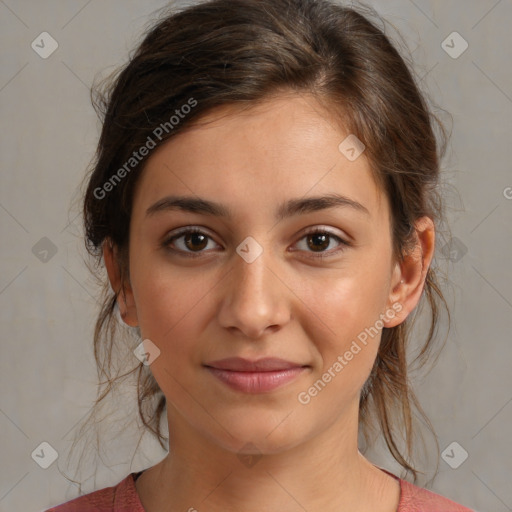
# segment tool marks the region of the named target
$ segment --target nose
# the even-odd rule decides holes
[[[218,319],[222,327],[238,334],[242,333],[246,338],[257,339],[269,332],[273,332],[280,329],[289,321],[291,316],[289,298],[291,292],[279,275],[278,265],[271,265],[271,256],[264,250],[255,260],[250,263],[236,253],[233,258],[232,269],[225,278],[224,285],[221,289],[222,297]]]

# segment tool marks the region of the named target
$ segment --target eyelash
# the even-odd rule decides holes
[[[173,252],[193,258],[201,257],[203,251],[199,251],[195,253],[190,251],[184,251],[180,249],[174,249],[170,248],[171,243],[187,234],[200,234],[204,235],[210,239],[213,239],[209,235],[198,228],[191,227],[193,228],[186,228],[165,239],[161,244],[162,248],[169,250]],[[334,256],[343,251],[352,244],[327,230],[316,228],[307,232],[301,237],[299,241],[306,237],[311,235],[322,234],[327,235],[331,238],[334,239],[340,243],[340,247],[336,250],[326,251],[318,253],[311,252],[312,258],[325,259]]]

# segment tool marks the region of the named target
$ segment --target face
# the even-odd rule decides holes
[[[141,328],[142,339],[149,339],[161,351],[150,367],[167,400],[170,433],[183,427],[232,451],[239,451],[247,442],[256,445],[261,452],[272,453],[298,445],[332,427],[356,421],[360,393],[375,360],[383,326],[390,327],[401,322],[410,305],[396,303],[393,289],[403,276],[392,256],[389,203],[374,181],[364,152],[352,162],[337,147],[350,134],[336,126],[311,96],[277,96],[245,111],[224,108],[200,120],[206,122],[176,136],[152,154],[137,184],[130,227],[129,268],[125,321]],[[275,357],[288,362],[262,368],[216,363],[227,358],[242,358],[251,362]],[[172,202],[179,198],[188,198],[180,205]],[[317,200],[328,195],[332,200]]]

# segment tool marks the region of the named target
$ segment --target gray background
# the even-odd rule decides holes
[[[77,204],[77,188],[92,157],[100,126],[89,101],[89,88],[97,72],[109,72],[125,60],[162,1],[122,0],[41,1],[0,0],[0,31],[2,62],[0,73],[0,104],[2,124],[0,214],[1,244],[0,313],[4,330],[0,371],[0,511],[39,511],[77,496],[78,489],[61,475],[75,429],[88,411],[96,394],[96,371],[91,348],[97,289],[85,266]],[[438,237],[438,261],[445,266],[451,285],[448,293],[455,323],[436,367],[428,374],[415,378],[419,399],[437,431],[441,453],[455,440],[455,450],[440,460],[438,476],[429,485],[432,490],[481,511],[498,512],[512,510],[511,376],[512,276],[510,269],[512,205],[510,141],[512,110],[512,71],[510,67],[512,0],[396,0],[368,2],[404,35],[423,88],[437,105],[447,110],[454,120],[451,144],[444,162],[445,181],[452,185],[450,220],[453,238]],[[116,484],[129,473],[157,463],[164,455],[155,442],[145,437],[134,456],[139,439],[136,426],[122,431],[112,419],[105,425],[109,446],[94,477],[92,468],[82,476],[84,492]],[[440,44],[455,30],[470,44],[467,50],[456,59],[447,54]],[[30,46],[42,31],[47,31],[58,43],[58,49],[44,60]],[[42,469],[30,455],[43,442],[49,443],[60,455],[48,469]],[[129,384],[115,403],[129,417],[134,387]],[[395,471],[391,458],[376,446],[373,461]],[[431,443],[423,469],[432,477],[436,464]],[[454,470],[445,460],[459,461],[464,448],[469,457]],[[447,43],[459,50],[461,42]],[[441,118],[450,124],[450,119],[440,111]]]

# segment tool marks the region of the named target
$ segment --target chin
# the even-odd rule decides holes
[[[302,436],[296,425],[290,424],[286,418],[288,413],[283,413],[281,417],[276,417],[275,413],[267,415],[257,413],[240,416],[229,421],[218,418],[219,422],[226,428],[215,431],[221,436],[215,436],[215,442],[225,449],[238,454],[250,454],[254,455],[265,454],[276,454],[297,446],[307,435]]]

